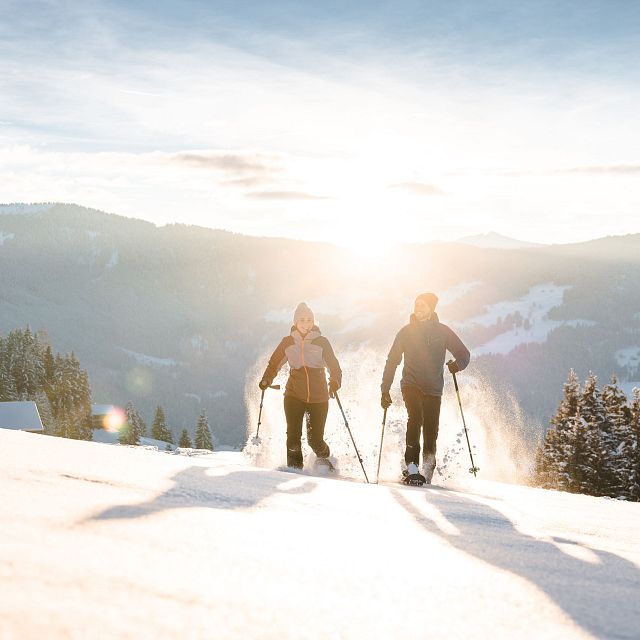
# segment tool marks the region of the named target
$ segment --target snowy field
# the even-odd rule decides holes
[[[0,639],[105,639],[335,638],[426,639],[493,638],[582,638],[633,639],[640,637],[640,505],[470,479],[464,484],[442,488],[409,488],[388,484],[378,486],[251,467],[241,453],[219,453],[193,458],[142,449],[74,441],[0,430]]]

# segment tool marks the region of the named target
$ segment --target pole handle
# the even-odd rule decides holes
[[[459,391],[456,374],[453,372],[451,372],[453,378],[454,384],[456,391]],[[451,358],[446,364],[448,365],[454,362],[453,358],[452,360]]]

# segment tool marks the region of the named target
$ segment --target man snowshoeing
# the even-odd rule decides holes
[[[388,355],[381,384],[381,404],[384,410],[392,404],[390,390],[397,368],[404,356],[401,389],[408,415],[405,456],[406,469],[402,472],[408,484],[430,483],[436,466],[436,444],[438,433],[441,400],[444,384],[443,371],[447,350],[456,358],[447,365],[452,374],[466,369],[470,359],[470,352],[455,333],[447,326],[440,323],[435,310],[439,298],[433,293],[423,293],[416,298],[414,310],[409,323],[398,332]],[[420,431],[423,435],[423,458],[422,475],[419,468],[420,454]]]

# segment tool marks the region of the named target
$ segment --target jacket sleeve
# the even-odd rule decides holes
[[[394,379],[397,366],[399,365],[403,357],[404,349],[402,334],[402,329],[396,336],[387,357],[382,379],[381,388],[381,393],[387,393],[389,392]]]
[[[464,370],[468,366],[470,359],[470,352],[457,335],[448,326],[446,348],[454,357],[457,365],[460,371]]]
[[[285,350],[286,337],[280,343],[270,358],[266,369],[262,377],[270,386],[277,374],[287,360]]]
[[[324,339],[323,342],[323,357],[330,374],[330,380],[336,382],[339,388],[341,386],[342,380],[342,372],[338,360],[328,339]]]

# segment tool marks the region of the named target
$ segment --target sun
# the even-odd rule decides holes
[[[375,263],[385,258],[402,240],[401,233],[403,229],[402,224],[394,213],[394,204],[389,197],[381,197],[377,199],[369,197],[365,199],[357,198],[350,201],[341,213],[338,225],[340,233],[336,235],[337,243],[347,248],[354,258],[368,265]]]

